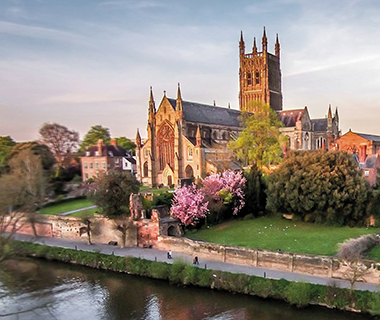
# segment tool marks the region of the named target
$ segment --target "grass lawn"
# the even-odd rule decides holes
[[[94,204],[88,199],[67,199],[67,200],[56,205],[51,205],[40,209],[40,213],[54,215],[86,207],[92,206]]]
[[[367,254],[366,258],[373,260],[380,261],[380,247],[376,247],[374,248]]]
[[[173,189],[167,188],[154,188],[147,186],[141,186],[139,191],[142,193],[148,193],[159,194],[163,194],[170,190],[175,190],[172,188]]]
[[[294,222],[290,220],[268,217],[263,217],[251,220],[231,221],[215,226],[197,231],[187,232],[186,236],[195,239],[205,240],[209,242],[237,246],[273,250],[280,249],[287,252],[312,254],[323,255],[333,255],[337,253],[339,249],[338,244],[343,242],[344,240],[365,234],[374,233],[379,229],[371,228],[363,228],[333,227],[300,222]]]
[[[93,217],[95,213],[99,213],[100,209],[98,208],[92,208],[94,209],[90,209],[74,213],[68,216],[73,217],[84,217],[86,216]]]

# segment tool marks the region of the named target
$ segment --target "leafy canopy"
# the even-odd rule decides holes
[[[109,171],[101,174],[90,187],[88,195],[98,207],[102,208],[103,213],[108,216],[119,216],[129,212],[129,198],[131,193],[137,193],[139,190],[139,182],[128,172],[122,172],[114,170]]]
[[[246,164],[256,164],[260,169],[264,166],[279,162],[282,154],[282,145],[286,141],[284,136],[280,135],[279,128],[282,124],[274,110],[269,105],[254,101],[252,105],[253,114],[244,112],[241,117],[243,129],[240,133],[238,139],[234,141],[232,140],[228,143],[228,147],[235,152],[236,156]]]
[[[87,149],[89,147],[93,145],[96,145],[99,139],[102,139],[104,144],[109,144],[110,142],[111,137],[109,128],[106,128],[100,125],[95,125],[90,128],[90,129],[86,134],[81,144],[80,145],[80,149],[83,151]]]
[[[309,151],[289,152],[284,159],[277,170],[268,177],[267,208],[274,212],[294,214],[304,221],[323,223],[334,225],[360,225],[364,223],[368,192],[366,182],[352,156],[343,152],[328,152],[320,150],[311,152]]]
[[[68,164],[70,159],[72,155],[77,149],[79,138],[78,132],[71,130],[64,126],[56,123],[45,123],[39,131],[41,138],[42,143],[46,145],[51,151],[55,157],[58,165],[58,167],[63,167]]]
[[[129,139],[125,137],[119,137],[115,139],[117,144],[118,145],[127,150],[132,150],[133,154],[135,154],[135,152],[136,144]]]

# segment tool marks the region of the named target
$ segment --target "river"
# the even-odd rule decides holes
[[[168,320],[252,320],[307,320],[313,319],[324,320],[354,320],[374,319],[369,316],[344,312],[317,307],[298,309],[280,301],[271,300],[201,288],[174,286],[165,281],[156,280],[97,270],[54,262],[39,260],[25,260],[14,262],[10,265],[11,271],[10,275],[1,277],[0,319],[16,319],[21,320],[30,319],[43,320],[47,319],[72,320],[117,320],[121,319]]]

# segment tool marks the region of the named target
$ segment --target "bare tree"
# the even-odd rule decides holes
[[[123,215],[119,217],[114,219],[115,225],[115,229],[121,233],[121,237],[122,241],[120,245],[121,248],[124,248],[126,243],[127,235],[128,231],[131,227],[133,222],[132,221],[129,217]]]
[[[78,132],[69,130],[68,128],[62,125],[55,123],[45,123],[41,128],[39,132],[41,136],[41,140],[43,144],[47,145],[55,157],[58,165],[58,167],[64,167],[73,152],[77,149],[79,140],[79,136]]]
[[[81,218],[81,222],[86,225],[85,226],[80,228],[80,236],[83,236],[81,235],[86,234],[87,235],[87,239],[88,245],[92,245],[91,232],[92,234],[92,222],[90,217],[86,215]]]

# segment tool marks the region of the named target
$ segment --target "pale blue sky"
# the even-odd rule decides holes
[[[376,0],[298,0],[236,1],[208,0],[185,1],[177,0],[0,0],[0,135],[10,135],[17,141],[37,139],[39,129],[44,122],[57,122],[77,131],[83,136],[92,125],[100,124],[111,129],[112,136],[126,136],[134,139],[137,127],[146,136],[149,87],[152,85],[157,107],[165,89],[169,97],[175,97],[177,82],[181,83],[182,96],[186,100],[212,104],[215,99],[218,105],[238,108],[238,40],[243,29],[247,52],[252,47],[253,37],[261,39],[263,26],[266,26],[269,51],[274,52],[275,35],[279,34],[281,46],[281,60],[284,109],[302,108],[307,105],[312,118],[323,118],[327,113],[328,104],[339,108],[341,128],[344,134],[350,127],[355,131],[380,135],[380,2]]]

